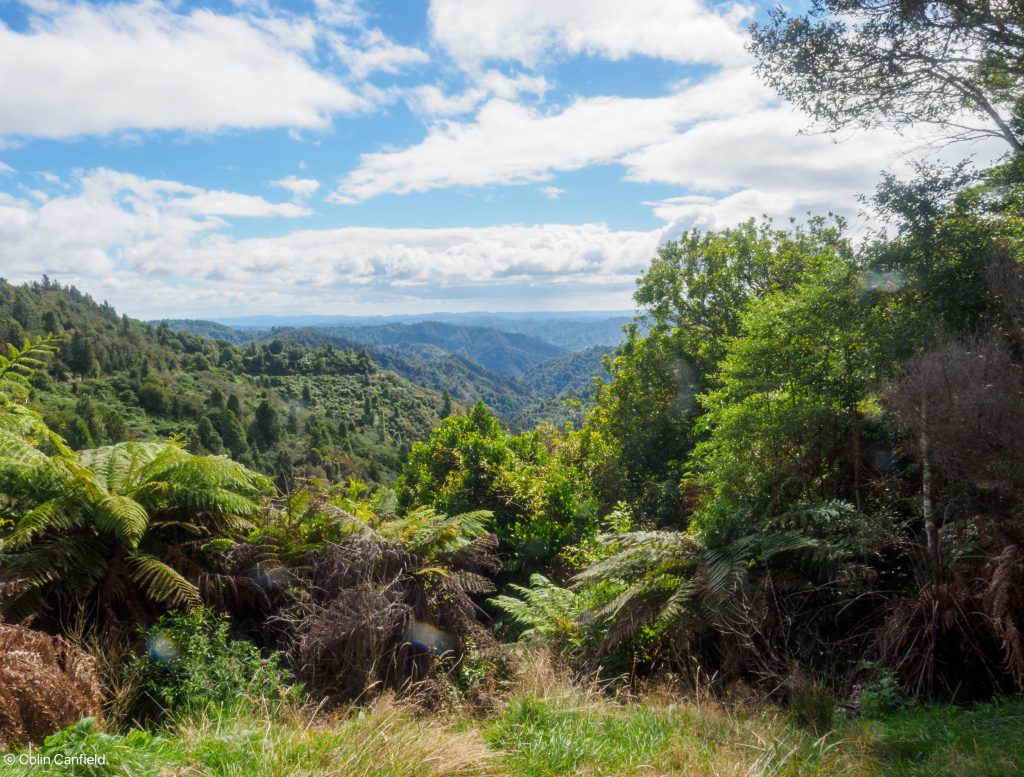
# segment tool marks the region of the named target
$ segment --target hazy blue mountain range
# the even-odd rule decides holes
[[[255,316],[211,319],[203,322],[188,320],[190,331],[195,331],[193,326],[202,323],[212,326],[221,325],[226,335],[229,330],[267,330],[277,327],[370,327],[394,324],[415,324],[423,322],[437,322],[472,327],[482,327],[537,337],[570,351],[578,350],[594,345],[617,343],[621,338],[621,328],[632,319],[632,311],[616,311],[610,312],[524,313],[442,313],[383,316]],[[224,338],[234,341],[229,335]]]

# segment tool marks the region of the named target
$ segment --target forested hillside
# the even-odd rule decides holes
[[[268,330],[232,329],[209,321],[173,320],[165,323],[173,330],[205,334],[240,343],[265,343],[275,339],[296,342],[315,348],[328,344],[339,349],[358,350],[365,348],[375,363],[384,369],[391,370],[415,384],[444,392],[457,401],[472,403],[482,401],[512,427],[528,429],[543,419],[561,425],[575,415],[565,404],[565,399],[584,403],[592,397],[595,379],[606,374],[602,358],[614,349],[612,344],[592,346],[569,354],[542,339],[485,328],[426,321],[413,324],[394,323],[384,327],[340,327],[326,324],[301,328],[279,326]],[[622,338],[620,318],[590,322],[573,321],[562,335],[576,342],[606,335],[610,344]],[[496,319],[494,323],[520,325],[533,319]]]
[[[340,480],[350,476],[374,482],[390,482],[396,476],[405,452],[455,406],[440,393],[423,388],[381,368],[364,352],[327,345],[314,349],[281,338],[243,346],[129,319],[75,289],[44,281],[28,286],[0,285],[0,331],[6,342],[16,343],[48,333],[60,336],[60,346],[46,373],[37,374],[30,402],[74,449],[178,434],[194,452],[225,454],[278,478],[282,485],[292,482],[293,473],[306,470]]]

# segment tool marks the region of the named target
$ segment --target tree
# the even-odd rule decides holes
[[[990,0],[813,0],[810,13],[794,17],[781,7],[771,10],[768,24],[753,26],[751,49],[758,61],[757,72],[778,92],[834,132],[847,127],[906,126],[921,123],[939,125],[950,137],[965,141],[994,136],[1005,141],[1016,154],[1024,150],[1024,10],[1018,1]]]
[[[739,334],[744,309],[766,294],[791,289],[822,266],[850,261],[852,250],[843,233],[842,220],[817,218],[787,230],[775,227],[771,221],[749,221],[737,227],[710,233],[690,232],[661,246],[648,271],[639,279],[635,299],[645,313],[608,365],[610,379],[600,383],[585,426],[599,435],[606,450],[595,477],[595,490],[602,495],[602,506],[607,510],[622,498],[630,502],[641,522],[682,527],[692,509],[678,488],[686,470],[686,462],[696,440],[692,425],[701,412],[695,395],[709,387],[732,338]],[[638,325],[643,323],[650,325],[645,335]]]
[[[652,328],[674,333],[683,358],[696,368],[699,379],[713,373],[723,354],[727,339],[738,332],[740,312],[748,301],[775,290],[791,288],[807,273],[830,259],[852,256],[852,249],[843,234],[845,224],[840,220],[815,217],[805,225],[792,225],[790,229],[778,229],[769,219],[759,223],[752,219],[736,227],[714,232],[693,231],[660,246],[650,267],[638,281],[635,298]]]
[[[795,501],[846,498],[861,506],[864,415],[881,383],[887,365],[883,347],[886,331],[873,312],[880,292],[862,289],[856,267],[837,265],[788,292],[778,291],[751,304],[742,315],[741,334],[731,342],[714,388],[700,397],[707,414],[701,421],[706,437],[694,450],[693,463],[702,490],[700,524],[710,530],[741,506],[772,514],[780,512]]]
[[[268,398],[264,398],[257,407],[254,416],[254,420],[250,432],[253,442],[259,449],[265,451],[274,445],[280,437],[281,429],[279,414],[273,403]]]
[[[505,433],[497,420],[480,401],[466,416],[455,415],[441,421],[426,442],[415,443],[395,487],[402,507],[425,505],[452,516],[482,509],[493,512],[496,535],[517,554],[517,564],[526,565],[547,561],[564,546],[594,532],[595,510],[584,474],[571,464],[565,450],[570,442],[553,435],[546,437],[537,431],[515,436]]]
[[[245,430],[235,413],[230,410],[226,409],[215,412],[212,417],[216,429],[226,448],[232,456],[237,458],[247,447],[247,439]]]
[[[223,441],[220,436],[210,418],[204,415],[199,420],[195,429],[195,433],[199,443],[202,447],[203,451],[215,454],[223,453],[224,447]]]
[[[70,342],[67,362],[73,372],[84,378],[92,376],[98,369],[93,341],[91,337],[80,331],[76,330]]]

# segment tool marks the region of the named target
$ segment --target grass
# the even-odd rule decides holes
[[[833,728],[822,735],[798,721],[792,712],[755,702],[724,704],[709,697],[660,694],[620,701],[593,682],[566,683],[549,665],[529,666],[501,705],[483,716],[464,710],[420,714],[390,697],[331,716],[280,706],[251,704],[228,710],[209,709],[156,732],[105,733],[85,723],[52,737],[39,753],[104,753],[107,767],[0,769],[3,775],[188,775],[278,777],[457,777],[477,775],[500,777],[612,776],[633,777],[658,775],[800,777],[843,775],[871,777],[997,777],[1024,774],[1024,699],[996,701],[973,708],[933,707],[907,709],[879,720],[847,720],[837,717]]]

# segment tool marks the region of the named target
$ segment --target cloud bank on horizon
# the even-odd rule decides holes
[[[225,0],[215,3],[15,1],[0,5],[0,273],[16,283],[48,274],[140,317],[308,313],[628,308],[634,283],[661,241],[690,228],[716,228],[764,214],[779,219],[829,211],[854,218],[858,193],[872,191],[881,170],[901,170],[928,142],[925,133],[859,132],[841,141],[807,132],[808,120],[781,102],[755,78],[745,46],[746,28],[764,9],[750,4],[649,0],[436,0],[396,3],[350,0],[269,3],[264,0]],[[1000,149],[981,145],[941,152],[993,157]]]

